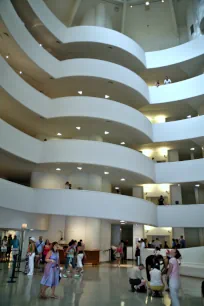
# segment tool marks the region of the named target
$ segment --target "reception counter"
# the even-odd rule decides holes
[[[93,265],[97,265],[99,264],[100,256],[100,250],[85,250],[85,252],[86,256],[84,262],[86,266],[86,264]],[[60,264],[65,264],[66,258],[65,251],[63,250],[59,250]]]

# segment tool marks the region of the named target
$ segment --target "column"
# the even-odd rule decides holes
[[[199,204],[200,203],[199,198],[199,187],[195,187],[194,190],[195,194],[195,198],[196,204]]]
[[[101,237],[100,239],[101,231],[101,219],[82,217],[72,217],[68,216],[67,218],[66,216],[65,227],[65,240],[68,241],[74,239],[78,241],[81,239],[85,242],[86,248],[87,249],[91,250],[92,249],[100,249],[101,245]]]
[[[138,198],[144,199],[144,195],[143,186],[136,186],[132,188],[132,196]]]
[[[105,3],[99,3],[96,7],[92,7],[88,12],[87,11],[83,17],[80,25],[83,25],[96,26],[110,28],[112,29],[112,21],[110,17],[107,12]]]
[[[127,0],[123,0],[123,7],[122,18],[121,33],[123,33],[124,35],[125,31],[125,24],[126,18],[127,4]]]
[[[170,185],[170,204],[174,205],[175,203],[176,205],[176,201],[178,201],[180,205],[181,203],[182,205],[182,192],[180,184],[176,185]]]
[[[172,162],[179,161],[179,155],[178,150],[168,150],[168,162]]]
[[[105,3],[99,3],[96,7],[95,15],[96,21],[95,20],[95,25],[101,27],[105,27],[106,23],[106,10]]]
[[[190,155],[191,160],[194,160],[195,158],[193,150],[192,152],[191,150]]]

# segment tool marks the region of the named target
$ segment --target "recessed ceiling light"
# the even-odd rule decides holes
[[[77,167],[78,170],[82,170],[82,167]]]
[[[105,97],[107,100],[110,96],[109,95],[105,95]]]
[[[124,145],[125,145],[125,142],[122,142],[119,144]]]
[[[56,171],[61,171],[61,168],[56,168]]]
[[[110,133],[107,131],[105,131],[104,134],[107,135]]]
[[[76,129],[79,130],[82,128],[79,126],[77,126]]]
[[[180,186],[180,184],[177,185]]]
[[[196,149],[194,148],[190,148],[191,151],[194,151]]]
[[[130,9],[131,8],[134,6],[130,5]]]
[[[162,3],[164,3],[164,0],[161,0]]]
[[[121,178],[121,181],[125,181],[125,178]]]
[[[22,74],[22,71],[19,71],[19,74]]]
[[[123,223],[121,222],[126,222],[122,220],[119,222]]]
[[[200,187],[200,185],[198,184],[196,184],[195,187]]]
[[[9,55],[6,55],[7,60],[9,57]]]
[[[187,118],[191,118],[191,115],[188,115]]]
[[[119,187],[115,187],[116,191],[117,190],[121,189]]]
[[[42,47],[42,44],[39,44],[40,47]]]
[[[146,6],[149,6],[150,4],[149,0],[148,2],[147,0],[145,3]]]
[[[30,231],[33,231],[35,229],[30,229]]]
[[[61,133],[57,133],[57,136],[62,136],[62,134]]]
[[[110,173],[108,172],[104,172],[105,175],[108,175]]]
[[[82,91],[78,91],[78,94],[82,95],[83,92]]]

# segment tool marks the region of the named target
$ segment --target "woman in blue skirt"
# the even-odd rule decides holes
[[[54,242],[53,241],[51,250],[48,253],[45,259],[46,264],[43,277],[41,281],[41,285],[43,285],[41,289],[41,293],[40,294],[41,298],[46,298],[45,292],[48,287],[51,287],[52,291],[51,298],[58,298],[55,294],[55,287],[59,285],[60,271],[60,267],[58,247],[59,247],[57,242]]]

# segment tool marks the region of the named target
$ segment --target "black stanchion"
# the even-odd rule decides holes
[[[14,259],[12,267],[12,273],[9,281],[6,282],[9,283],[14,283],[17,281],[13,280],[17,278],[15,275],[15,272],[17,259],[17,255],[14,255],[13,258]]]
[[[20,270],[21,262],[21,258],[22,252],[20,251],[19,250],[18,257],[16,268],[16,270],[17,268],[16,273],[22,272],[24,272]]]

